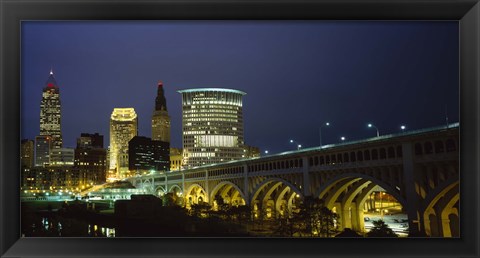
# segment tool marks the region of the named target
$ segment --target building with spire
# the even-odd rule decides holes
[[[157,91],[157,95],[155,101],[155,109],[152,116],[152,140],[166,142],[170,143],[170,118],[168,114],[166,100],[164,93],[163,83],[159,81]]]
[[[177,91],[182,95],[182,120],[183,142],[183,150],[184,166],[189,167],[193,167],[235,160],[241,159],[245,157],[244,144],[243,121],[242,98],[246,93],[238,90],[215,88],[200,88],[198,89],[189,89]]]
[[[117,178],[125,178],[129,174],[128,142],[138,134],[138,122],[137,115],[134,108],[114,108],[114,109],[111,115],[110,124],[110,135],[109,166],[110,170],[115,170]]]
[[[55,78],[52,69],[43,90],[41,103],[40,110],[40,136],[49,136],[51,139],[51,149],[57,149],[62,148],[63,145],[61,129],[61,109],[60,94],[58,85]]]

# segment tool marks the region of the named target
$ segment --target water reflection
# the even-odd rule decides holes
[[[115,237],[115,228],[111,228],[99,226],[94,224],[89,224],[88,229],[88,234],[89,236],[98,237]]]
[[[90,223],[81,220],[68,218],[64,218],[56,216],[30,216],[30,222],[27,227],[22,227],[22,235],[26,237],[40,237],[38,236],[48,237],[116,237],[116,231],[114,227],[109,227]]]

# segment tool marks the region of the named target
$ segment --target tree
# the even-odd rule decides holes
[[[337,225],[339,216],[326,207],[325,208],[323,200],[309,196],[306,196],[299,206],[297,211],[287,211],[283,217],[278,220],[278,225],[275,233],[286,236],[294,236],[294,235],[306,237],[318,236],[319,237],[332,237],[336,232],[336,223]]]
[[[197,204],[192,204],[191,206],[190,213],[192,216],[199,217],[208,217],[211,207],[208,203],[204,202],[200,202]]]
[[[374,226],[367,234],[368,237],[398,237],[390,227],[382,220],[378,220],[372,222]]]
[[[334,236],[337,237],[342,237],[351,238],[355,237],[357,238],[362,237],[362,236],[353,230],[349,228],[345,228],[342,232]]]
[[[332,236],[335,232],[336,226],[336,222],[338,225],[338,220],[339,216],[333,212],[324,205],[324,201],[318,198],[314,198],[311,196],[306,196],[300,206],[300,210],[299,214],[300,220],[304,220],[304,230],[303,234],[307,236],[311,236],[328,237]]]

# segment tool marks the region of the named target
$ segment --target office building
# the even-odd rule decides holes
[[[110,160],[109,168],[116,171],[116,178],[123,178],[128,176],[128,143],[138,132],[138,124],[137,115],[134,108],[114,108],[114,109],[111,115],[110,124]]]
[[[107,150],[103,148],[103,135],[99,135],[98,133],[92,134],[82,133],[80,137],[77,140],[77,145],[75,149],[75,167],[78,171],[79,176],[81,180],[82,185],[86,185],[101,184],[106,182],[107,162]]]
[[[244,157],[247,158],[251,158],[260,157],[260,149],[257,147],[245,145],[243,146],[244,152]]]
[[[153,140],[149,138],[141,136],[134,136],[129,142],[128,148],[129,166],[130,172],[136,174],[144,174],[154,172],[162,172],[169,171],[170,167],[170,152],[169,143],[167,142]]]
[[[60,94],[58,85],[55,79],[52,71],[50,71],[50,74],[47,80],[45,88],[43,90],[41,103],[40,108],[40,136],[51,136],[51,148],[57,149],[62,147],[63,145],[61,129],[61,109]]]
[[[184,162],[186,167],[193,167],[241,159],[243,158],[244,152],[243,148],[244,142],[243,123],[242,98],[246,93],[238,90],[215,88],[202,88],[198,89],[189,89],[177,91],[182,94],[182,120],[183,142],[183,150]]]
[[[104,136],[97,133],[93,134],[85,133],[81,133],[81,135],[77,140],[77,148],[104,148]]]
[[[51,149],[50,152],[49,166],[73,166],[74,164],[74,149],[72,148],[61,148],[57,149]]]
[[[51,143],[51,137],[49,136],[43,135],[45,136],[36,136],[35,139],[35,166],[42,167],[47,166],[49,162]]]
[[[183,150],[180,148],[170,148],[170,171],[175,171],[180,170],[183,166]]]
[[[21,167],[24,168],[32,168],[34,165],[34,142],[33,140],[23,139],[21,142]]]

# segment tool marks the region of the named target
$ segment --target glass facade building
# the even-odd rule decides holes
[[[235,160],[244,158],[244,152],[243,147],[244,143],[243,122],[242,98],[246,93],[238,90],[217,88],[201,88],[197,89],[190,89],[177,91],[182,94],[182,117],[183,149],[184,167],[193,167]]]

